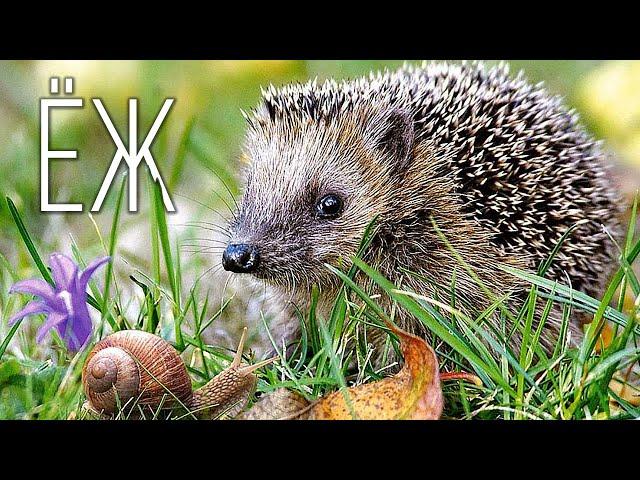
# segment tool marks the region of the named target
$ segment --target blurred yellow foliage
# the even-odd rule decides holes
[[[51,76],[71,76],[76,78],[74,94],[79,96],[92,95],[99,91],[101,96],[119,95],[123,93],[136,92],[139,88],[140,81],[139,68],[139,61],[98,61],[76,60],[48,60],[36,62],[36,85],[41,86],[45,89]]]
[[[607,138],[609,146],[619,153],[624,161],[640,166],[640,87],[640,61],[613,61],[604,63],[585,76],[578,85],[576,98],[584,114],[589,117],[601,136]]]
[[[287,73],[296,62],[289,60],[217,60],[208,62],[209,67],[214,75],[219,75],[232,77],[236,77],[262,75],[281,75]]]

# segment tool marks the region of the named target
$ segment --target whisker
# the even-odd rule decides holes
[[[227,236],[231,236],[231,232],[227,229],[223,227],[218,225],[208,226],[206,227],[201,225],[184,223],[186,224],[176,224],[176,226],[187,227],[197,228],[213,232],[222,234],[226,234]]]
[[[230,189],[228,185],[220,175],[210,167],[207,165],[203,165],[203,166],[216,176],[220,181],[223,185],[233,202],[236,208],[237,209],[238,209],[238,205],[233,194]]]
[[[208,242],[226,244],[227,242],[223,240],[214,238],[204,237],[193,237],[191,238],[187,238],[183,240],[188,241],[189,241],[198,242],[196,241]]]
[[[208,222],[203,220],[190,220],[192,221],[188,221],[181,224],[176,224],[174,225],[187,226],[203,226],[203,225],[220,228],[222,229],[226,228],[221,224],[212,222]]]
[[[179,246],[180,250],[189,249],[214,250],[224,251],[226,248],[226,244],[218,245],[193,244],[184,244]]]
[[[227,243],[222,241],[218,242],[212,240],[208,242],[194,242],[192,243],[188,242],[180,243],[179,246],[180,248],[185,247],[217,247],[222,249],[226,248]]]
[[[235,213],[234,211],[226,201],[219,193],[214,190],[213,191],[213,192],[223,203],[227,208],[231,214],[232,217],[235,218]]]
[[[216,250],[221,252],[224,251],[226,247],[222,245],[209,245],[211,246],[204,245],[194,244],[191,244],[187,245],[183,245],[179,247],[182,251],[189,249],[205,251],[209,251]]]
[[[216,256],[220,258],[222,257],[223,251],[219,250],[220,251],[201,249],[196,249],[194,250],[182,250],[179,252],[183,254],[196,255],[203,255],[212,256],[210,255]]]
[[[175,192],[174,195],[184,198],[200,205],[206,208],[216,214],[226,222],[228,219],[217,210],[212,207],[211,206],[183,194]]]
[[[216,264],[206,270],[197,278],[196,282],[198,282],[207,275],[211,273],[211,274],[216,273],[218,269],[222,268],[221,264]]]
[[[218,252],[196,251],[182,251],[181,254],[186,254],[192,256],[200,256],[203,258],[207,258],[208,260],[220,258],[222,252]],[[211,263],[219,263],[215,261]],[[208,262],[206,263],[210,263],[212,262]]]
[[[198,225],[203,224],[201,225],[206,225],[217,226],[221,228],[222,228],[222,226],[218,224],[201,220],[196,221],[194,220],[195,221],[185,222],[185,225],[191,224]]]
[[[232,277],[232,272],[229,272],[229,273],[226,280],[225,281],[224,286],[222,290],[221,299],[221,306],[223,305],[225,296],[226,296],[226,291],[229,283]]]

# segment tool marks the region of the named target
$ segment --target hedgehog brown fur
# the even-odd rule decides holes
[[[541,85],[531,86],[520,75],[510,78],[506,65],[487,69],[482,65],[422,64],[351,81],[299,84],[264,90],[262,103],[247,118],[249,124],[245,152],[249,164],[245,191],[232,231],[231,244],[251,244],[259,253],[260,263],[251,273],[277,287],[299,305],[305,306],[312,283],[320,286],[326,309],[339,283],[323,264],[345,265],[356,250],[366,226],[377,216],[376,233],[365,259],[394,282],[400,282],[422,295],[445,297],[455,271],[455,295],[460,308],[475,315],[491,303],[472,276],[461,265],[435,231],[433,222],[490,291],[520,301],[526,287],[498,267],[508,263],[534,272],[570,227],[579,224],[562,246],[547,275],[597,297],[615,261],[613,240],[619,234],[619,201],[606,167],[603,149],[579,125],[577,115],[563,106],[560,98],[548,94]],[[314,205],[326,193],[337,194],[344,202],[342,214],[333,220],[319,219]],[[555,312],[542,337],[547,348],[554,343],[561,315]],[[418,322],[402,312],[398,318],[405,328],[424,333]],[[574,324],[573,339],[581,334]]]

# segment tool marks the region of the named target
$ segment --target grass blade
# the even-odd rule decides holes
[[[118,227],[120,219],[122,205],[127,177],[127,175],[123,175],[120,188],[116,202],[115,210],[112,222],[109,239],[109,247],[108,254],[112,259],[106,264],[106,273],[103,297],[102,314],[102,319],[106,319],[109,323],[114,332],[118,330],[118,326],[108,311],[110,286],[113,273],[113,269],[114,257],[116,249],[118,236]]]
[[[20,235],[25,245],[36,265],[41,274],[46,281],[53,286],[54,282],[52,277],[48,269],[45,265],[34,244],[29,234],[13,201],[7,195],[6,200],[11,215],[18,229]]]

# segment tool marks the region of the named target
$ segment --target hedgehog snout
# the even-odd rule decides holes
[[[258,249],[256,246],[243,243],[239,244],[229,244],[223,253],[222,260],[223,269],[236,273],[252,273],[258,268],[260,261],[260,257]]]

